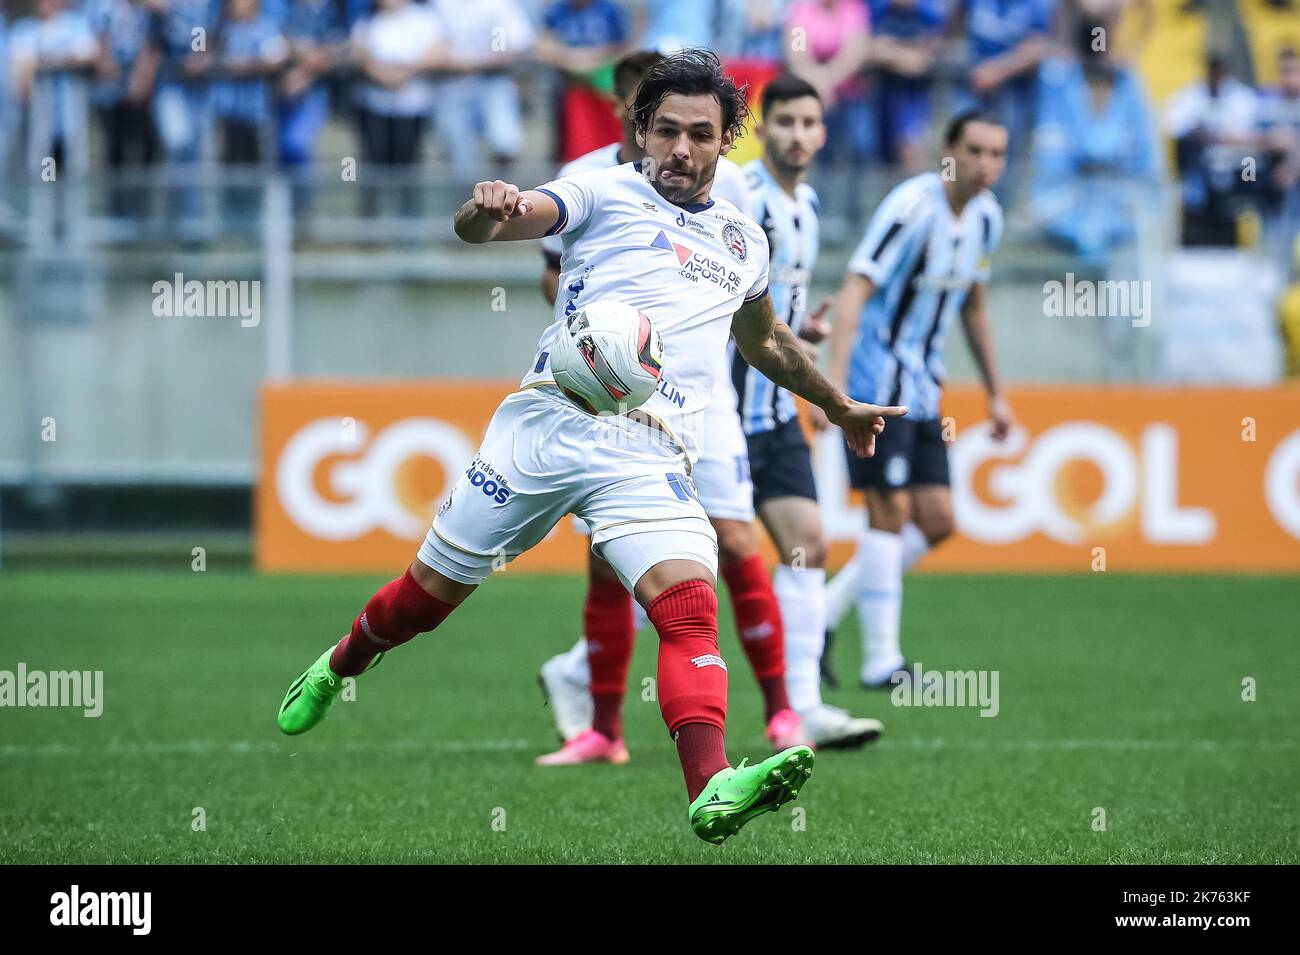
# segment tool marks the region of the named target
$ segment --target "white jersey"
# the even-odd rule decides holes
[[[807,183],[799,183],[792,198],[775,179],[761,159],[754,159],[743,168],[750,191],[750,212],[769,239],[771,280],[770,291],[776,316],[798,334],[807,310],[808,287],[818,254],[819,242],[818,206],[815,191]],[[777,386],[748,364],[732,342],[730,350],[732,397],[747,435],[768,431],[797,417],[796,403],[789,391]]]
[[[679,206],[664,199],[642,175],[639,162],[591,171],[552,181],[539,188],[556,202],[560,216],[550,233],[563,236],[559,295],[556,302],[556,320],[540,337],[537,356],[521,387],[554,382],[549,365],[550,343],[561,321],[588,302],[604,298],[622,301],[646,312],[657,328],[665,344],[664,372],[658,388],[642,408],[670,430],[693,463],[699,456],[698,424],[716,385],[723,383],[727,373],[726,348],[733,314],[744,304],[767,293],[769,251],[766,237],[756,223],[725,199],[712,197],[705,203]]]
[[[712,197],[726,199],[747,215],[751,215],[746,179],[741,167],[725,157],[720,157],[715,172],[715,179],[710,191]],[[591,151],[570,161],[559,170],[555,178],[564,178],[582,172],[613,167],[622,163],[620,156],[621,143],[617,142]],[[558,267],[563,250],[563,243],[560,235],[546,236],[541,241],[544,255],[551,266]]]

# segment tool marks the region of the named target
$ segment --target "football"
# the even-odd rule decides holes
[[[662,340],[649,317],[634,307],[620,302],[605,300],[591,303],[573,312],[557,331],[550,358],[552,373],[557,384],[570,399],[591,414],[623,414],[642,405],[653,393],[662,375],[664,348]]]

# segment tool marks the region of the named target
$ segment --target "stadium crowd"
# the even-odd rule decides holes
[[[18,160],[36,177],[51,159],[60,168],[271,164],[302,171],[320,157],[322,134],[332,118],[351,125],[362,161],[396,168],[426,161],[460,179],[473,179],[484,161],[505,172],[521,155],[547,152],[530,141],[520,84],[552,83],[550,128],[557,163],[618,138],[609,99],[614,59],[634,48],[710,47],[755,87],[785,65],[814,85],[828,105],[829,140],[820,162],[855,173],[869,164],[890,164],[909,172],[925,165],[944,113],[978,103],[1007,121],[1015,153],[1005,199],[1018,200],[1020,182],[1044,234],[1080,256],[1099,259],[1134,232],[1128,197],[1173,165],[1178,172],[1187,244],[1236,244],[1242,208],[1256,209],[1274,230],[1295,230],[1300,155],[1300,9],[1296,0],[1239,0],[1253,48],[1207,56],[1204,43],[1149,49],[1153,37],[1174,36],[1214,6],[1211,0],[434,0],[6,0],[0,31],[0,166]],[[132,215],[132,192],[114,192],[113,214]],[[1152,70],[1167,88],[1152,97]]]

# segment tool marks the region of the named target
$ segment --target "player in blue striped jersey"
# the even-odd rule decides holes
[[[798,420],[794,398],[750,366],[732,342],[729,350],[736,405],[745,433],[755,509],[775,543],[781,562],[775,570],[774,587],[785,632],[786,684],[790,704],[799,715],[808,741],[821,748],[859,746],[876,738],[883,728],[877,720],[854,717],[821,701],[819,665],[826,625],[825,534],[818,505],[809,447]],[[819,248],[817,194],[802,179],[825,139],[822,104],[815,89],[803,80],[788,74],[770,80],[762,95],[762,123],[756,131],[764,145],[764,155],[743,167],[749,184],[749,214],[763,228],[771,248],[769,294],[776,312],[804,341],[819,339],[825,330],[807,314],[808,286]]]
[[[751,215],[763,228],[770,241],[779,243],[779,247],[773,247],[769,292],[778,315],[798,334],[806,334],[808,285],[819,247],[818,199],[812,187],[799,180],[790,194],[768,166],[774,162],[769,151],[762,157],[743,166],[750,197]],[[732,362],[732,382],[738,397],[737,406],[746,434],[765,433],[796,418],[796,406],[789,392],[776,386],[747,364],[731,345],[730,351]],[[799,119],[791,108],[781,110],[778,117],[788,128]],[[789,77],[791,84],[808,85],[804,81]],[[787,79],[779,76],[767,89]]]
[[[988,411],[994,438],[1003,440],[1015,421],[998,377],[986,307],[989,260],[1003,233],[1002,211],[991,190],[1004,170],[1007,151],[1007,128],[990,116],[973,111],[958,115],[946,129],[944,170],[909,178],[890,192],[875,213],[851,261],[836,302],[831,340],[830,379],[857,400],[907,403],[911,414],[883,436],[873,457],[849,462],[850,483],[865,493],[869,522],[853,561],[830,585],[831,626],[856,594],[864,638],[863,685],[888,688],[893,674],[904,667],[899,638],[903,572],[953,529],[947,451],[940,419],[940,398],[945,374],[941,356],[945,331],[959,315],[988,395]]]

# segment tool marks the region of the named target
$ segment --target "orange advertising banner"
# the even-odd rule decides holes
[[[1300,388],[1221,390],[1056,387],[1018,389],[1011,394],[1019,425],[1005,442],[992,441],[978,389],[949,389],[944,406],[958,532],[923,561],[921,569],[964,571],[1214,570],[1231,572],[1300,571]],[[286,571],[396,571],[412,559],[447,488],[470,461],[492,413],[514,382],[310,382],[267,386],[262,395],[261,470],[256,499],[256,558],[260,569]],[[858,495],[848,491],[838,435],[825,434],[815,440],[819,487],[834,565],[847,558],[863,521]],[[586,540],[563,520],[540,545],[511,565],[519,570],[580,572],[585,566]]]
[[[438,507],[459,473],[468,467],[497,404],[515,387],[515,382],[442,381],[366,383],[315,381],[265,386],[262,395],[261,466],[255,505],[256,564],[266,570],[396,571],[411,563]],[[537,570],[577,570],[585,567],[585,538],[564,521],[538,547],[516,560],[512,567]]]

